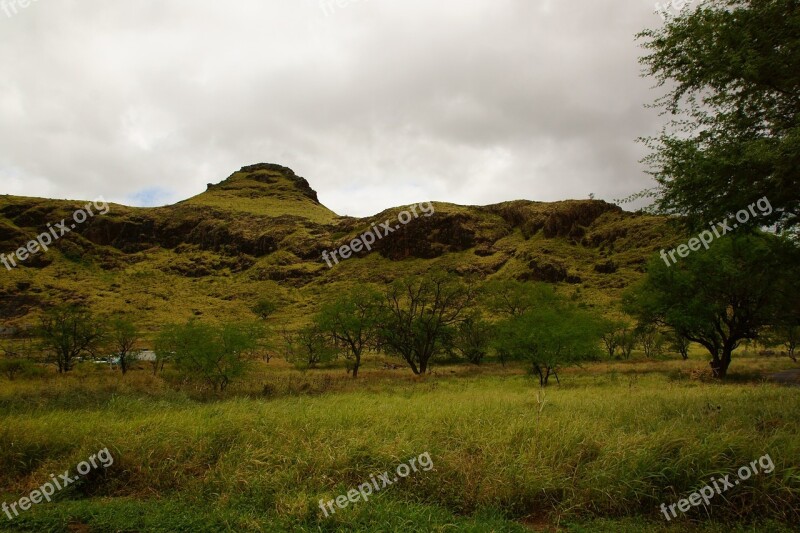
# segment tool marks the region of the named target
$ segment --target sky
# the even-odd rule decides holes
[[[526,0],[149,0],[114,2],[101,0],[0,0],[0,194],[72,199],[103,199],[134,206],[166,205],[198,194],[245,165],[266,162],[288,166],[311,183],[322,203],[341,215],[368,216],[390,207],[431,200],[479,206],[516,199],[551,201],[595,197],[611,201],[653,186],[640,161],[647,149],[636,138],[657,134],[665,119],[644,106],[660,95],[652,79],[642,78],[638,59],[644,52],[634,36],[641,30],[663,24],[652,1]]]

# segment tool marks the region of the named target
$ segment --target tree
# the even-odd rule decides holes
[[[479,365],[483,359],[488,353],[494,334],[494,329],[492,324],[485,320],[476,312],[468,315],[464,320],[460,322],[453,332],[452,347],[472,364]]]
[[[138,352],[133,350],[140,339],[140,334],[138,328],[129,318],[122,316],[117,316],[109,321],[108,334],[108,339],[114,351],[119,359],[120,370],[124,376],[127,372],[131,363],[136,357]]]
[[[74,305],[61,305],[48,310],[41,317],[38,332],[41,342],[43,351],[47,354],[48,361],[56,365],[59,373],[65,373],[71,371],[79,357],[84,354],[94,355],[101,343],[104,333],[102,326],[98,324],[90,311],[85,307]]]
[[[646,75],[654,77],[660,87],[668,87],[668,92],[654,104],[673,118],[658,137],[644,140],[653,152],[645,160],[657,182],[658,207],[664,212],[686,215],[686,220],[696,226],[722,220],[764,198],[770,209],[744,223],[754,227],[776,224],[785,229],[798,228],[800,212],[800,105],[800,41],[797,37],[800,15],[796,0],[709,0],[690,15],[670,18],[666,25],[639,33],[648,54],[641,59]]]
[[[459,322],[475,298],[475,289],[470,285],[464,284],[455,276],[441,272],[435,272],[419,278],[408,278],[394,282],[387,291],[380,318],[380,333],[383,346],[386,351],[403,358],[415,374],[419,375],[427,372],[433,356],[441,350],[449,335],[448,329]]]
[[[796,296],[797,293],[795,288],[789,286],[784,288],[780,291],[785,295],[789,303],[783,309],[772,329],[773,339],[776,343],[781,344],[785,347],[790,358],[795,362],[797,362],[796,350],[800,341],[800,301]],[[795,276],[800,276],[800,269],[796,269]]]
[[[270,298],[261,298],[252,309],[252,310],[260,319],[265,320],[274,314],[279,308],[278,303],[274,300]]]
[[[613,359],[618,349],[620,349],[624,341],[624,335],[626,331],[625,323],[616,321],[617,322],[609,322],[606,329],[601,332],[601,339],[610,359]]]
[[[320,328],[329,335],[337,342],[345,346],[346,357],[352,360],[352,376],[356,379],[361,363],[361,357],[364,350],[372,341],[376,334],[378,311],[381,301],[381,295],[377,292],[362,285],[358,285],[347,293],[339,297],[334,301],[324,305],[317,318]]]
[[[535,308],[515,317],[508,319],[500,324],[495,342],[497,349],[507,354],[510,358],[527,362],[538,379],[541,387],[547,387],[550,375],[554,375],[559,382],[558,370],[562,367],[597,358],[599,354],[601,333],[608,326],[605,321],[574,305],[564,302],[544,308]]]
[[[673,330],[667,334],[666,339],[670,348],[680,354],[683,360],[688,360],[689,358],[688,352],[691,342],[686,338]]]
[[[641,323],[651,323],[670,328],[688,340],[699,343],[709,351],[711,358],[710,366],[715,377],[724,378],[730,365],[732,353],[744,339],[756,339],[762,328],[775,321],[787,297],[781,288],[787,284],[795,283],[783,268],[783,264],[797,264],[797,250],[787,241],[768,235],[761,234],[722,238],[707,251],[695,252],[671,267],[658,258],[653,259],[642,282],[628,290],[624,297],[625,306],[628,312],[638,317]]]
[[[300,330],[297,334],[288,336],[287,341],[288,345],[287,350],[290,354],[288,359],[301,369],[316,368],[318,365],[332,361],[336,356],[338,351],[336,347],[331,344],[328,336],[318,322],[314,321]]]
[[[27,371],[33,366],[31,361],[25,359],[9,358],[2,358],[0,361],[0,373],[4,374],[9,381],[14,381],[17,375]]]
[[[496,280],[486,284],[480,292],[483,301],[487,308],[494,313],[508,318],[519,316],[534,308],[549,305],[556,301],[556,295],[554,291],[554,287],[545,283],[531,282],[523,282],[515,280]],[[501,362],[505,366],[507,355],[504,351],[498,349],[497,354]]]
[[[636,331],[638,342],[644,351],[645,357],[649,359],[662,354],[663,351],[664,339],[657,327],[656,327],[652,323],[648,324],[643,324],[638,327]]]
[[[486,307],[495,313],[509,317],[519,316],[537,306],[547,305],[555,300],[554,287],[544,283],[522,282],[514,280],[502,280],[487,283],[481,291]]]
[[[778,332],[787,350],[788,355],[796,364],[797,360],[796,350],[800,341],[800,326],[796,325],[784,325],[778,328]]]
[[[629,360],[638,342],[638,337],[633,328],[623,328],[619,334],[619,345],[620,351],[625,360]]]
[[[190,321],[185,324],[167,326],[160,333],[156,342],[156,349],[159,359],[173,358],[178,371],[189,379],[197,379],[203,381],[216,392],[224,392],[233,380],[244,375],[247,371],[250,357],[258,345],[258,328],[246,324],[230,323],[214,326],[195,321]]]

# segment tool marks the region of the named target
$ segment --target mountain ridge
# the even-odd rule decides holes
[[[0,320],[28,320],[54,301],[78,301],[110,313],[136,307],[152,324],[195,316],[247,316],[249,307],[265,292],[273,292],[287,304],[287,313],[302,316],[341,283],[384,283],[402,275],[416,275],[435,267],[481,279],[508,278],[551,282],[566,293],[589,292],[588,302],[613,303],[623,288],[640,277],[652,253],[677,239],[665,218],[626,212],[618,206],[598,200],[567,200],[549,203],[518,200],[485,206],[466,206],[435,202],[433,216],[417,218],[356,256],[330,269],[321,259],[322,252],[343,246],[374,224],[396,218],[403,205],[363,218],[340,216],[321,204],[309,182],[282,165],[263,163],[245,166],[197,196],[164,207],[138,208],[112,204],[107,215],[93,217],[56,242],[48,253],[36,255],[14,271],[0,272]],[[0,253],[12,252],[39,234],[47,224],[67,218],[86,204],[74,201],[0,196]],[[169,302],[173,309],[162,309],[152,302]]]

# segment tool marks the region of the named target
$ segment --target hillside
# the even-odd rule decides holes
[[[18,268],[0,273],[0,320],[13,326],[31,322],[42,307],[58,301],[79,301],[102,313],[121,311],[136,312],[147,327],[200,315],[211,319],[252,316],[249,309],[261,295],[275,295],[284,302],[283,319],[292,322],[298,321],[341,284],[383,283],[399,276],[423,272],[435,266],[481,279],[510,278],[558,283],[560,290],[606,312],[615,303],[621,290],[639,277],[649,256],[675,239],[674,231],[663,218],[627,212],[603,201],[579,200],[545,203],[521,200],[486,206],[462,206],[435,202],[433,216],[417,218],[374,244],[372,253],[362,252],[330,269],[321,258],[321,252],[338,248],[371,227],[396,218],[403,206],[362,219],[339,216],[321,204],[308,182],[280,165],[261,164],[245,167],[197,196],[167,207],[141,209],[112,204],[107,214],[92,217],[56,242],[49,252],[35,255]],[[87,202],[0,196],[0,252],[11,253],[53,224],[70,216]]]

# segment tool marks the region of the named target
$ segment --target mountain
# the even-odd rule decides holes
[[[676,234],[665,218],[623,211],[620,207],[602,201],[576,200],[548,203],[520,200],[485,206],[464,206],[436,202],[431,217],[418,212],[405,226],[396,222],[405,205],[363,219],[340,216],[322,205],[308,182],[290,169],[272,163],[247,166],[197,196],[167,207],[143,208],[110,205],[107,213],[94,215],[58,240],[47,253],[38,253],[10,272],[0,265],[0,318],[6,326],[30,323],[43,306],[66,301],[79,302],[103,313],[122,311],[135,313],[145,325],[154,328],[163,323],[202,315],[212,320],[253,317],[249,309],[262,296],[273,296],[284,303],[282,320],[299,322],[339,288],[354,283],[385,283],[399,276],[419,274],[435,266],[479,279],[510,278],[557,283],[559,290],[591,306],[612,309],[622,289],[640,277],[653,253],[676,242]],[[88,203],[0,195],[0,253],[10,254],[62,219],[72,221],[73,213]],[[364,250],[330,268],[322,258],[323,252],[338,249],[363,233],[386,222],[391,233],[373,243],[371,252]]]

